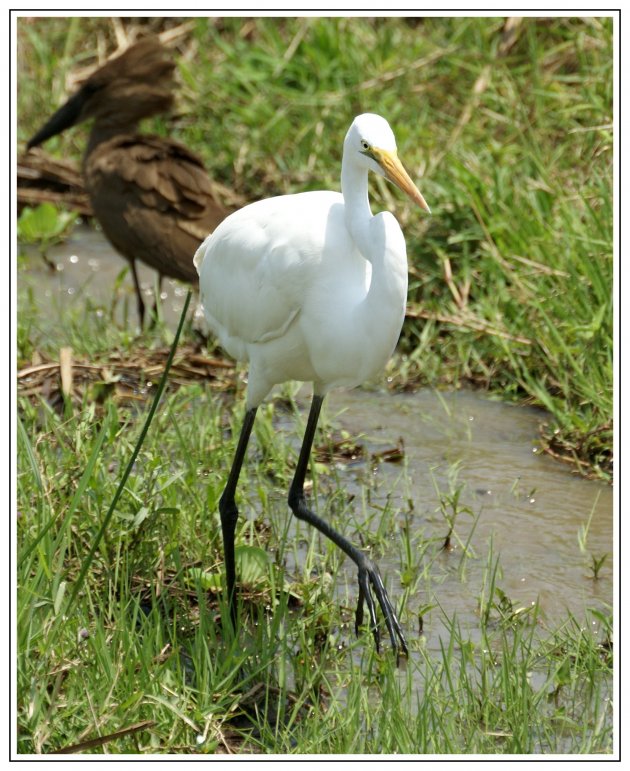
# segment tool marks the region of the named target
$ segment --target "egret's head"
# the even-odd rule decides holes
[[[346,135],[344,146],[344,152],[355,158],[357,162],[391,181],[426,211],[430,212],[429,207],[418,189],[411,179],[398,158],[395,138],[392,130],[387,121],[379,115],[366,113],[356,117]]]

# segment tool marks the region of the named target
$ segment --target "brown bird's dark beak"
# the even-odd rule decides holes
[[[54,113],[53,115],[45,124],[27,143],[27,150],[40,145],[48,139],[60,133],[79,122],[83,108],[90,95],[87,89],[82,88]]]

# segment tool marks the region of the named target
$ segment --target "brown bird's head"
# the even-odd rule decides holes
[[[89,119],[94,119],[99,126],[114,130],[124,130],[134,126],[142,118],[169,111],[173,102],[174,74],[175,64],[169,55],[169,51],[154,37],[145,37],[118,56],[110,60],[89,76],[79,89],[45,124],[28,142],[27,149],[37,146],[68,128]]]

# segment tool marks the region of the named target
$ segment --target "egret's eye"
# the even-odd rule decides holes
[[[365,140],[361,140],[361,147],[363,151],[365,151],[369,150],[369,143]]]

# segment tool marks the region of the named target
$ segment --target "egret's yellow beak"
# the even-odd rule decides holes
[[[372,153],[374,158],[381,167],[386,178],[396,185],[423,209],[429,213],[430,209],[424,198],[403,166],[397,155],[396,151],[389,151],[376,148],[372,148]]]

